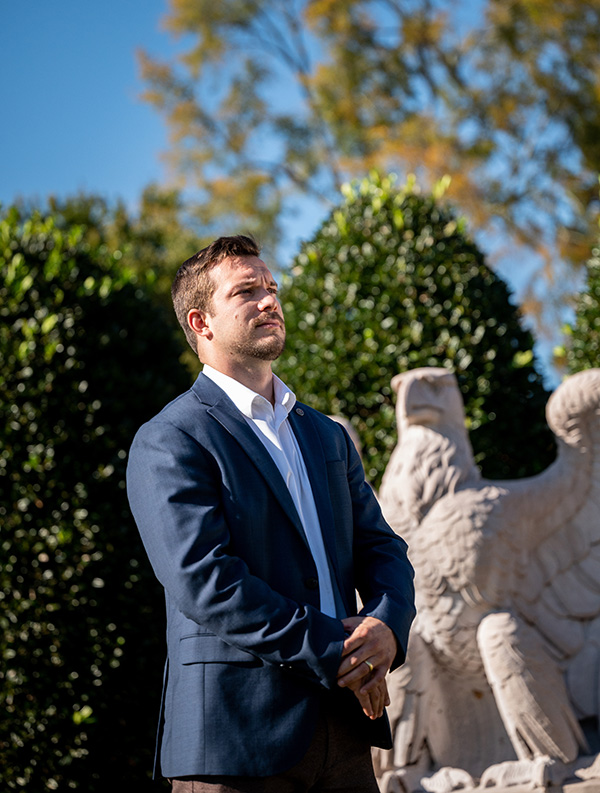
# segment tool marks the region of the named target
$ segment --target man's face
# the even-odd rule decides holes
[[[281,307],[277,298],[277,284],[265,263],[256,256],[229,257],[209,271],[216,286],[209,309],[206,313],[206,322],[212,334],[211,347],[214,354],[239,361],[248,359],[275,360],[282,353],[285,343],[285,326]]]

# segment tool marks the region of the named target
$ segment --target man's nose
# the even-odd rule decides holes
[[[278,308],[278,303],[277,296],[271,292],[265,291],[264,295],[260,299],[258,303],[258,309],[262,311],[265,310],[273,310]]]

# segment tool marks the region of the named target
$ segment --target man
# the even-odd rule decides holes
[[[412,574],[404,542],[388,528],[364,476],[359,457],[343,427],[297,401],[291,391],[272,373],[271,364],[284,350],[285,328],[274,279],[250,237],[222,237],[184,263],[175,277],[172,292],[175,310],[189,342],[205,366],[193,386],[138,431],[131,450],[128,467],[128,491],[131,507],[152,565],[166,592],[168,657],[163,698],[160,758],[162,774],[173,781],[173,793],[300,793],[307,790],[376,793],[369,746],[390,747],[385,674],[404,660],[409,628],[414,616]],[[364,605],[356,614],[356,589]]]

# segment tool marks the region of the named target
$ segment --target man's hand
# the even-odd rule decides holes
[[[373,720],[379,718],[383,715],[384,708],[390,704],[389,696],[385,680],[382,681],[373,688],[367,693],[362,693],[361,690],[363,684],[362,679],[353,683],[348,684],[348,688],[353,691],[359,702],[366,716]]]
[[[385,677],[397,653],[397,641],[391,629],[380,620],[372,617],[349,617],[341,621],[349,635],[344,644],[341,663],[338,672],[338,685],[350,688],[358,698],[365,713],[371,718],[378,718],[382,715],[384,707],[390,703],[385,681]]]

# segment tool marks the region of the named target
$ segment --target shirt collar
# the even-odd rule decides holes
[[[239,410],[250,419],[256,418],[263,414],[264,406],[273,409],[276,419],[279,414],[282,419],[286,418],[296,402],[296,395],[273,373],[273,379],[275,406],[271,408],[270,402],[261,395],[231,377],[206,364],[203,367],[203,373],[225,392]]]

